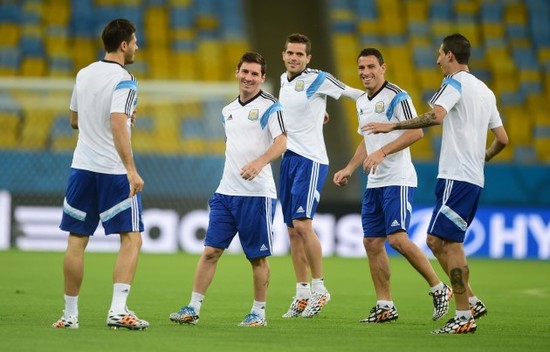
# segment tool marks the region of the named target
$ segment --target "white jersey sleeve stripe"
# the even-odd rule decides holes
[[[306,93],[308,99],[315,94],[325,79],[326,77],[326,73],[320,70],[316,78],[308,88]]]
[[[406,101],[408,97],[408,94],[404,92],[401,92],[395,96],[390,103],[390,105],[387,110],[386,115],[389,121],[390,120],[394,114],[395,107],[403,101]]]
[[[280,103],[278,102],[276,102],[267,109],[264,113],[261,119],[260,118],[261,128],[263,129],[265,128],[268,122],[269,116],[272,115],[272,114],[282,110],[282,107]]]

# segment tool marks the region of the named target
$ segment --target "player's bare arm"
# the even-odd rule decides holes
[[[508,137],[506,132],[503,126],[502,126],[492,129],[493,134],[495,135],[495,139],[486,151],[485,156],[485,162],[491,161],[490,160],[504,149],[508,143]]]
[[[369,134],[386,133],[396,130],[411,129],[416,129],[433,126],[441,124],[447,113],[445,109],[440,106],[435,106],[433,109],[412,119],[396,123],[387,124],[385,123],[377,123],[371,122],[366,125],[361,127],[361,131],[365,131]]]
[[[127,175],[130,186],[130,190],[129,197],[134,196],[137,192],[141,192],[143,188],[144,182],[138,173],[134,161],[132,153],[130,137],[127,127],[127,115],[122,113],[113,113],[111,116],[111,130],[112,130],[115,147],[127,172]]]

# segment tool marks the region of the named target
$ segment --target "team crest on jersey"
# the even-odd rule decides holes
[[[295,91],[298,91],[299,92],[304,90],[305,84],[303,80],[298,80],[296,83],[295,87]]]
[[[249,120],[253,121],[258,120],[259,116],[259,109],[254,109],[250,110],[248,117]]]
[[[378,101],[375,105],[375,112],[378,113],[383,113],[385,110],[385,106],[383,101]]]

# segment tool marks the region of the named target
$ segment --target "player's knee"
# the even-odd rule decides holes
[[[430,235],[428,235],[426,241],[426,243],[427,245],[434,254],[436,253],[440,253],[442,249],[442,244],[441,240],[434,236]]]

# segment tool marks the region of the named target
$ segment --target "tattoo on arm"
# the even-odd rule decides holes
[[[450,270],[450,279],[452,287],[455,293],[461,294],[466,292],[466,284],[468,284],[464,282],[463,275],[463,270],[459,268],[454,268]],[[466,266],[464,270],[468,272],[468,267]]]
[[[395,129],[414,129],[432,126],[437,124],[433,121],[435,121],[436,116],[435,115],[435,111],[431,110],[427,112],[416,117],[412,119],[401,122],[396,123]]]

